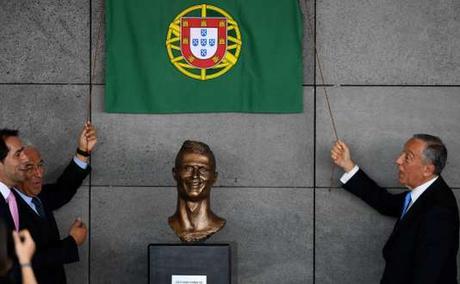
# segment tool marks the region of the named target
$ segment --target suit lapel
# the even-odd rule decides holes
[[[425,210],[425,209],[430,203],[432,199],[431,196],[436,193],[437,190],[440,190],[444,182],[441,177],[437,177],[439,178],[423,192],[402,219],[398,219],[396,223],[393,231],[390,237],[387,242],[386,247],[390,244],[401,230],[405,227],[413,223]]]
[[[18,209],[20,217],[20,228],[23,229],[27,227],[25,222],[28,222],[30,218],[31,219],[35,222],[39,222],[42,220],[41,219],[33,210],[23,199],[15,190],[13,190],[14,194],[15,194],[18,205]]]
[[[13,230],[15,227],[13,219],[9,209],[9,207],[6,201],[0,193],[0,218],[4,219],[4,221],[9,229]]]

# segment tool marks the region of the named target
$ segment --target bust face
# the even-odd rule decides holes
[[[173,169],[173,173],[174,177],[177,182],[177,186],[180,197],[188,201],[199,201],[208,198],[210,193],[211,187],[215,182],[217,175],[215,169],[212,165],[208,156],[201,154],[186,152],[182,154],[179,165]]]

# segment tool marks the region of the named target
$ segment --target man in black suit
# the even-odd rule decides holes
[[[95,130],[91,124],[87,123],[81,132],[76,155],[55,183],[42,186],[44,171],[44,163],[38,150],[32,147],[25,147],[24,152],[28,160],[25,166],[25,177],[24,182],[18,183],[15,189],[18,203],[19,214],[21,219],[20,229],[28,229],[36,243],[36,253],[32,261],[32,265],[39,283],[51,284],[56,283],[66,283],[66,279],[63,264],[79,261],[78,247],[86,241],[87,229],[84,223],[78,218],[71,226],[68,237],[61,240],[53,212],[69,202],[75,194],[90,170],[88,163],[88,157],[97,142]]]
[[[18,203],[16,197],[11,189],[16,184],[25,180],[24,168],[27,158],[24,153],[24,148],[18,132],[17,130],[5,129],[0,129],[0,219],[2,219],[8,232],[7,236],[8,248],[8,254],[11,259],[16,259],[11,234],[12,230],[18,230],[21,224],[18,211]],[[21,283],[16,280],[20,278],[20,271],[16,260],[13,267],[5,277],[0,277],[0,283]]]
[[[457,283],[457,272],[456,257],[458,249],[459,235],[459,218],[456,198],[440,174],[446,163],[447,157],[447,150],[442,141],[437,137],[425,134],[417,134],[407,141],[402,152],[396,161],[399,172],[399,182],[410,190],[399,194],[391,194],[385,189],[380,187],[361,170],[352,160],[348,146],[341,141],[337,141],[331,151],[331,157],[336,165],[342,168],[346,172],[341,179],[346,190],[356,195],[382,214],[398,218],[393,231],[383,250],[383,255],[386,263],[381,282],[394,284],[403,283],[440,283],[444,284]]]

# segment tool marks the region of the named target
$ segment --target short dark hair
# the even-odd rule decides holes
[[[442,171],[446,164],[447,158],[447,149],[442,141],[439,137],[427,134],[415,134],[412,138],[421,140],[427,144],[423,152],[423,157],[425,161],[430,163],[434,165],[435,169],[433,174],[439,175]]]
[[[6,129],[0,129],[0,162],[3,162],[7,155],[8,155],[9,149],[5,142],[8,137],[17,137],[19,136],[19,132],[18,130],[8,129],[4,128]]]
[[[196,141],[186,140],[183,144],[178,153],[175,160],[175,167],[177,168],[181,162],[182,156],[185,153],[194,153],[208,156],[209,158],[211,167],[215,170],[216,166],[215,156],[208,145],[202,142]]]

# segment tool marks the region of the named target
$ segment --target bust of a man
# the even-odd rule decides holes
[[[215,157],[207,144],[195,141],[185,141],[177,154],[173,170],[173,176],[177,183],[178,198],[177,201],[177,208],[175,214],[169,217],[168,221],[170,226],[182,241],[187,242],[196,242],[204,240],[223,228],[225,224],[225,220],[212,212],[210,206],[210,191],[217,178]]]

